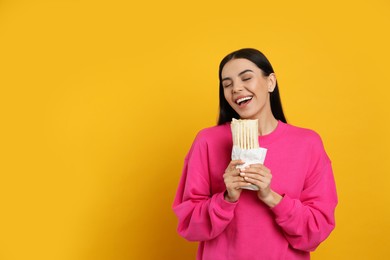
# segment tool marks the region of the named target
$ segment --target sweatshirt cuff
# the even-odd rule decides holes
[[[224,199],[224,192],[223,192],[216,195],[216,203],[219,207],[221,210],[226,211],[233,211],[235,208],[238,202],[229,202]]]
[[[286,220],[290,218],[292,215],[293,210],[295,202],[295,201],[286,195],[283,195],[283,197],[281,201],[277,205],[270,209],[272,210],[272,211],[275,215],[277,220],[280,221]]]

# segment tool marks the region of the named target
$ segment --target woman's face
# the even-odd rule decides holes
[[[240,58],[238,59],[233,59],[226,63],[222,70],[221,75],[223,89],[225,98],[229,104],[239,115],[243,119],[259,119],[264,116],[267,117],[272,115],[269,99],[269,92],[273,91],[276,85],[276,79],[273,73],[268,76],[264,76],[262,71],[256,64],[246,59]]]

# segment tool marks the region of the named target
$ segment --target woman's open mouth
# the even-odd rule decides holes
[[[252,100],[253,96],[246,96],[248,97],[243,97],[236,100],[235,103],[239,105],[239,106],[243,106],[248,103]]]

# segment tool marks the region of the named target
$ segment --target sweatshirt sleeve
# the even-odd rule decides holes
[[[337,204],[337,197],[336,190],[331,163],[323,148],[321,140],[319,140],[313,147],[311,155],[307,155],[311,158],[303,190],[299,199],[292,198],[284,193],[283,198],[279,204],[272,208],[277,223],[282,229],[286,238],[291,246],[296,249],[306,251],[314,251],[318,245],[327,238],[335,226],[335,208]]]
[[[233,218],[236,203],[230,203],[224,200],[224,193],[211,194],[211,190],[209,170],[207,142],[199,133],[186,157],[180,182],[173,205],[173,209],[178,218],[178,233],[189,241],[204,241],[212,239],[221,234]]]

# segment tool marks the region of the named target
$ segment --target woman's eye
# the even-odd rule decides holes
[[[243,81],[247,81],[251,79],[250,77],[248,78],[243,78]]]
[[[225,88],[229,87],[233,84],[229,83],[231,84],[225,84],[224,87]]]

